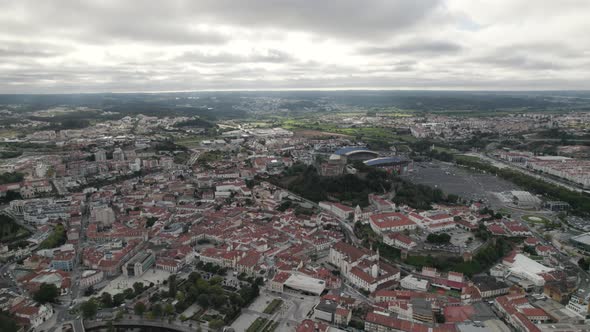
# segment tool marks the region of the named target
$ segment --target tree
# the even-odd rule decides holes
[[[157,303],[151,306],[151,311],[155,317],[159,317],[162,316],[163,310],[163,309],[160,303]]]
[[[587,271],[590,269],[590,261],[582,257],[582,258],[579,259],[578,264],[579,266],[582,270]]]
[[[55,302],[60,293],[56,286],[53,284],[42,283],[40,286],[39,290],[34,294],[34,300],[42,304],[49,302]]]
[[[106,292],[103,292],[101,296],[100,301],[102,305],[103,308],[111,308],[114,306],[113,301],[113,299],[110,293]]]
[[[188,277],[188,279],[190,282],[191,283],[195,283],[196,281],[197,280],[201,278],[201,275],[197,272],[191,272]],[[199,261],[199,263],[202,263],[202,261]]]
[[[168,286],[169,288],[168,297],[173,298],[175,297],[177,290],[176,279],[176,275],[170,275],[168,279]]]
[[[98,309],[98,306],[96,302],[92,299],[90,300],[85,302],[81,304],[80,309],[82,312],[83,317],[87,319],[90,319],[95,317]]]
[[[143,316],[146,310],[146,307],[144,303],[142,302],[137,302],[135,306],[134,305],[134,310],[135,314],[140,315],[138,316]]]
[[[144,288],[143,283],[139,282],[135,282],[133,285],[133,288],[136,296],[140,294],[144,291]]]
[[[117,307],[124,303],[125,301],[125,294],[123,293],[119,293],[113,296],[113,306]]]
[[[234,306],[241,307],[244,303],[244,301],[240,295],[235,293],[230,293],[229,299],[231,304]]]
[[[224,305],[226,299],[225,296],[216,294],[212,294],[210,298],[212,305],[217,309]]]
[[[134,290],[132,288],[128,288],[124,290],[123,293],[126,299],[133,299],[135,296]]]
[[[439,234],[432,233],[427,236],[427,242],[438,244],[446,244],[450,242],[451,237],[450,235],[445,233]]]
[[[197,301],[200,306],[204,308],[207,308],[209,305],[209,296],[205,294],[201,294],[197,297]]]
[[[7,312],[0,311],[0,326],[2,326],[2,331],[11,332],[16,332],[20,329],[15,318],[13,317]]]
[[[225,324],[222,320],[218,319],[214,319],[209,322],[209,328],[213,329],[214,330],[218,330],[222,328]]]
[[[185,294],[183,292],[179,291],[178,291],[175,296],[176,300],[177,300],[182,303],[183,302],[185,301]]]
[[[90,296],[94,294],[95,292],[94,288],[92,287],[94,286],[90,286],[84,290],[84,296]]]
[[[169,303],[165,305],[163,309],[165,315],[170,316],[174,314],[175,313],[175,309],[173,305]]]

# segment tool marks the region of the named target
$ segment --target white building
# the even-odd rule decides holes
[[[390,233],[383,236],[383,242],[388,245],[398,248],[406,250],[410,250],[417,246],[417,243],[411,239],[411,238],[400,233],[394,232],[395,233]]]
[[[545,284],[545,280],[541,274],[554,271],[554,269],[545,266],[537,262],[522,254],[518,253],[508,257],[503,260],[503,264],[509,267],[511,274],[520,278],[528,280],[532,282],[537,286],[542,286]]]
[[[86,270],[82,272],[82,275],[80,279],[80,287],[85,288],[87,288],[96,284],[103,280],[104,276],[104,272],[99,270]]]
[[[576,293],[572,295],[566,307],[570,311],[581,317],[585,318],[589,314],[590,300],[590,292],[586,290],[581,289]]]
[[[413,276],[413,275],[409,275],[400,280],[400,285],[401,287],[406,289],[426,292],[428,290],[429,286],[429,281],[425,279],[419,279]]]
[[[346,220],[352,216],[354,212],[354,209],[352,208],[339,203],[335,203],[322,201],[323,202],[319,202],[319,207],[327,211],[332,213],[342,220]]]
[[[342,276],[355,286],[366,291],[373,292],[381,286],[400,279],[400,270],[388,264],[381,262],[378,254],[364,248],[358,248],[340,241],[330,248],[329,261],[332,265],[338,267]]]
[[[397,212],[388,212],[386,213],[374,214],[370,216],[369,223],[371,227],[377,234],[381,235],[385,232],[400,232],[406,230],[413,230],[417,228],[417,224],[405,215],[401,213]]]

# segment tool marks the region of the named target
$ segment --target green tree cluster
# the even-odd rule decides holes
[[[451,237],[448,233],[442,233],[438,234],[436,233],[432,233],[427,236],[427,242],[437,244],[448,244],[450,241]]]
[[[60,293],[59,289],[53,284],[42,283],[39,288],[35,293],[33,297],[34,300],[42,304],[50,302],[55,303]]]
[[[23,181],[24,178],[24,174],[17,172],[8,172],[0,174],[0,185],[10,183],[14,183]]]

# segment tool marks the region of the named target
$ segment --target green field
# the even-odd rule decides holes
[[[546,225],[551,223],[552,222],[548,219],[542,216],[534,215],[524,215],[526,216],[522,216],[522,219],[527,222],[535,224],[544,224]]]
[[[274,321],[270,321],[266,318],[258,317],[250,326],[246,331],[247,332],[270,332],[274,331],[277,327],[279,323],[279,322]]]
[[[355,128],[351,127],[343,128],[334,124],[324,123],[320,123],[317,121],[311,121],[303,119],[288,119],[282,121],[280,125],[283,128],[289,130],[314,130],[331,133],[351,136],[361,140],[372,141],[380,141],[391,142],[400,141],[412,143],[417,139],[410,135],[397,133],[394,128],[378,127],[359,127]]]
[[[200,146],[200,144],[203,140],[212,139],[207,137],[201,136],[194,136],[192,137],[185,137],[174,140],[174,143],[180,145],[184,146],[190,149],[191,148],[195,148]]]
[[[281,299],[273,299],[265,309],[263,312],[267,314],[272,314],[276,312],[281,306],[283,302]]]

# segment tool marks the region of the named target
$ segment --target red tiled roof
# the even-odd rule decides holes
[[[436,327],[431,327],[427,325],[418,323],[414,323],[410,321],[398,319],[383,315],[370,312],[366,315],[366,321],[393,329],[402,331],[411,332],[453,332],[457,329],[452,325],[448,325]]]
[[[284,283],[291,275],[290,273],[286,272],[280,272],[273,278],[273,282]]]
[[[413,221],[403,214],[398,212],[392,212],[388,213],[384,213],[371,215],[370,218],[373,224],[380,228],[390,228],[406,226],[417,225]]]
[[[523,308],[520,310],[525,316],[530,317],[548,317],[548,315],[543,309],[539,308]]]
[[[361,248],[356,247],[351,245],[344,242],[339,242],[335,244],[334,244],[332,248],[339,252],[340,252],[347,256],[353,261],[355,261],[361,258],[362,256],[372,254],[367,249]]]
[[[471,316],[475,313],[474,307],[470,305],[463,306],[445,306],[444,311],[445,322],[450,323],[456,323],[463,322],[469,320]]]

